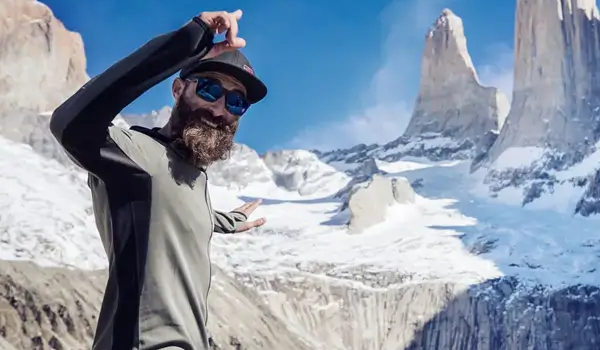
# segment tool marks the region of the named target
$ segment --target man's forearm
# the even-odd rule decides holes
[[[228,213],[214,210],[214,216],[215,220],[214,231],[218,233],[235,233],[237,228],[238,224],[246,221],[248,219],[244,213],[237,211],[228,212]]]
[[[181,69],[189,60],[201,58],[209,51],[213,44],[213,35],[205,24],[199,18],[195,18],[178,30],[156,37],[127,57],[118,62],[102,73],[92,79],[54,111],[50,124],[50,129],[54,136],[73,157],[80,161],[87,154],[96,152],[106,139],[106,130],[119,112],[146,91]]]

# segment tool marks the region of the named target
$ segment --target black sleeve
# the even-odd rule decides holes
[[[184,26],[172,32],[156,37],[125,58],[117,62],[104,72],[89,81],[54,111],[50,123],[51,132],[67,153],[78,165],[88,170],[94,167],[94,163],[101,158],[100,151],[107,139],[109,126],[118,113],[146,91],[175,73],[192,60],[202,58],[213,46],[213,35],[205,23],[196,17]]]

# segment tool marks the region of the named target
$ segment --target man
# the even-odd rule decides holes
[[[167,349],[201,350],[210,348],[206,329],[207,313],[207,299],[211,278],[209,246],[213,231],[224,233],[241,232],[264,224],[264,218],[249,222],[247,218],[260,202],[248,203],[228,213],[213,210],[207,188],[206,167],[217,160],[226,158],[232,146],[239,119],[251,105],[263,99],[267,92],[265,85],[255,76],[250,64],[238,49],[245,46],[245,41],[237,36],[239,20],[242,14],[240,10],[234,12],[204,12],[179,29],[155,38],[93,79],[55,110],[49,127],[72,160],[88,172],[96,221],[109,261],[109,276],[99,317],[93,348],[98,350]],[[162,128],[148,129],[137,127],[126,130],[113,126],[111,122],[121,110],[150,88],[178,71],[179,75],[172,84],[172,92],[176,102],[169,122]],[[214,34],[227,32],[224,42],[213,43]]]

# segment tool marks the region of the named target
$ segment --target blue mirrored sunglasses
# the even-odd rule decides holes
[[[188,80],[197,81],[196,89],[196,93],[199,97],[208,102],[217,102],[221,97],[225,96],[225,108],[232,114],[239,117],[243,115],[250,106],[250,104],[243,94],[238,91],[225,89],[219,80],[201,77],[189,78]]]

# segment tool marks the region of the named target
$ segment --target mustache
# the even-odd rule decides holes
[[[216,116],[210,109],[202,107],[195,107],[197,108],[182,111],[185,115],[183,116],[185,120],[185,124],[190,125],[197,125],[200,123],[205,122],[211,126],[218,129],[226,130],[236,122],[237,118],[225,115],[220,116]]]

